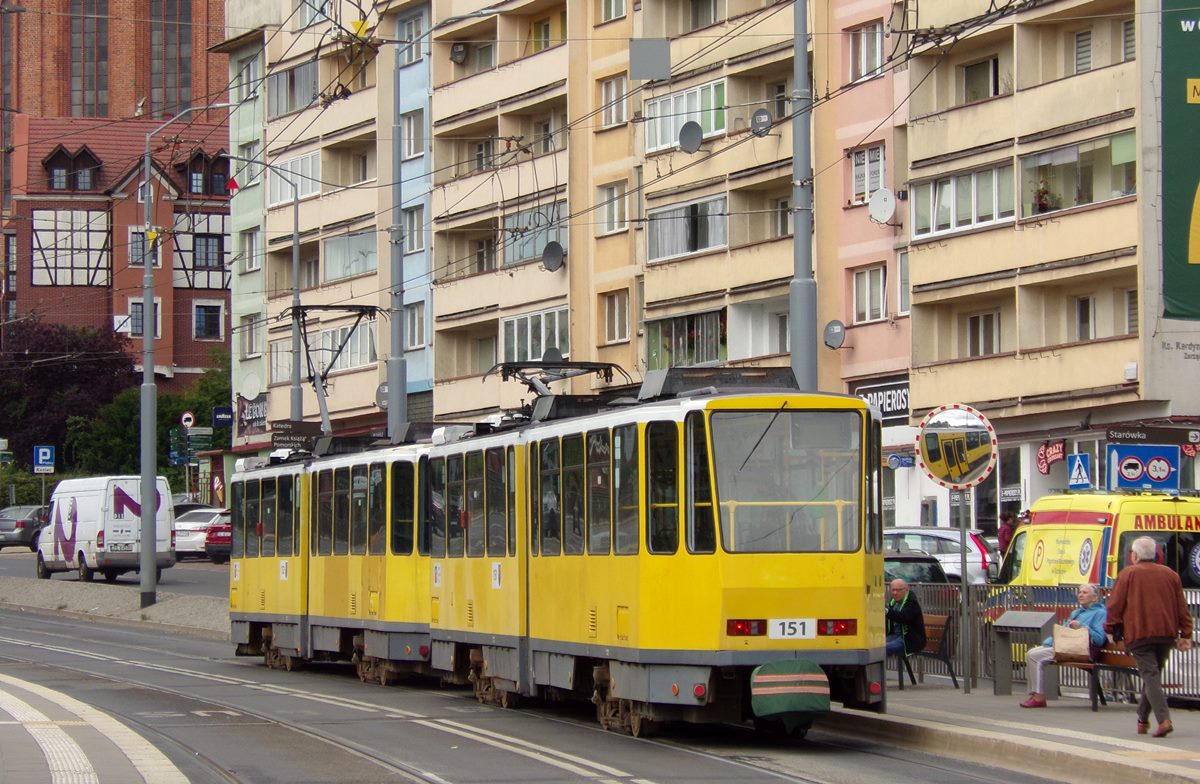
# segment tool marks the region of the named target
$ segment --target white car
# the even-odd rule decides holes
[[[206,558],[205,544],[207,535],[211,526],[217,523],[230,521],[230,512],[214,508],[188,510],[175,518],[175,545],[177,558],[182,559],[188,557]]]
[[[959,582],[961,570],[961,556],[960,531],[954,528],[910,527],[885,528],[884,537],[885,549],[903,551],[923,551],[938,559],[951,582]],[[968,529],[967,534],[967,577],[969,583],[980,584],[988,582],[988,566],[992,563],[999,563],[1000,557],[989,545],[980,529]]]

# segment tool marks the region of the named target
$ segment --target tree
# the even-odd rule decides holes
[[[17,465],[28,466],[32,463],[33,447],[39,444],[68,445],[68,419],[75,418],[90,420],[122,391],[135,386],[137,381],[126,339],[110,330],[74,327],[31,319],[5,325],[3,347],[0,351],[0,434],[8,439]],[[78,464],[70,448],[59,449],[59,469],[69,469]]]

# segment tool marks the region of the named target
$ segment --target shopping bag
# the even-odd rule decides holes
[[[1053,635],[1052,639],[1055,662],[1068,662],[1087,663],[1091,661],[1089,647],[1090,641],[1089,630],[1085,627],[1074,629],[1057,624],[1053,629]]]

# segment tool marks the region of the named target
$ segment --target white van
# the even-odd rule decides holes
[[[111,583],[123,572],[140,571],[141,481],[140,476],[109,476],[62,480],[52,494],[47,524],[39,541],[37,559],[37,577],[47,580],[53,572],[78,570],[81,581],[91,581],[98,571]],[[166,478],[159,476],[156,480],[157,499],[156,526],[156,574],[175,564],[172,497]]]

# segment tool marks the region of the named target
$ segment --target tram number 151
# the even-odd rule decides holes
[[[816,624],[814,618],[794,618],[792,619],[769,619],[768,624],[768,633],[769,639],[816,639]]]

